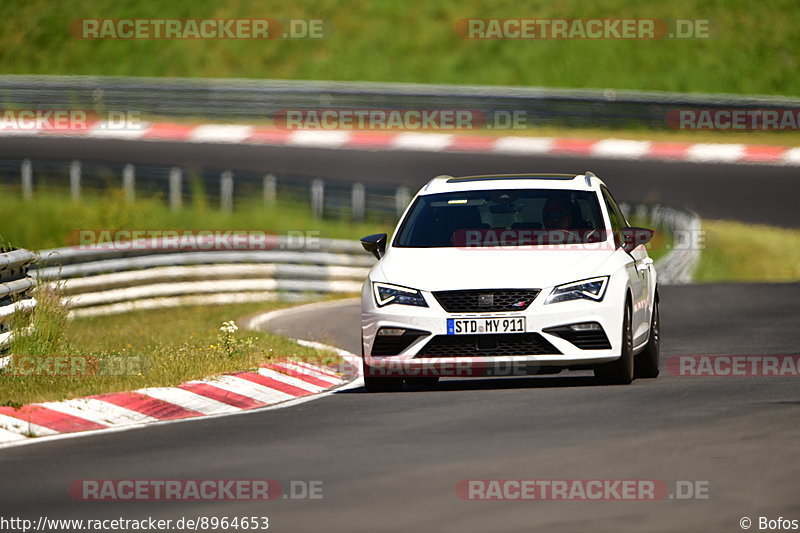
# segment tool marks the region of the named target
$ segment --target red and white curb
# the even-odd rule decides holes
[[[488,136],[433,133],[336,130],[294,130],[234,124],[203,124],[197,125],[160,122],[138,124],[135,128],[114,129],[104,122],[98,122],[81,129],[0,129],[0,136],[71,137],[102,139],[141,140],[201,143],[261,145],[334,149],[493,153],[509,155],[536,155],[617,159],[676,161],[704,163],[734,163],[800,166],[800,148],[764,145],[641,141],[616,139],[593,139],[513,136]]]
[[[259,408],[282,407],[319,397],[350,384],[342,374],[323,367],[296,360],[286,360],[260,366],[257,370],[224,374],[207,379],[186,382],[176,387],[155,387],[126,392],[112,393],[56,402],[48,402],[26,405],[20,408],[0,407],[0,447],[34,441],[44,441],[51,437],[90,432],[139,427],[145,424],[213,416],[231,415]],[[311,343],[317,347],[331,348]]]

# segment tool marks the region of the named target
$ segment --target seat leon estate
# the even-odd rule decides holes
[[[390,241],[385,233],[362,238],[362,246],[378,258],[362,289],[362,350],[365,385],[368,391],[398,391],[404,384],[433,385],[441,376],[478,377],[558,373],[564,370],[592,370],[601,383],[628,384],[636,377],[658,376],[660,332],[656,270],[645,246],[653,236],[653,230],[631,227],[605,184],[591,172],[583,174],[523,174],[433,178],[416,194],[402,216]]]

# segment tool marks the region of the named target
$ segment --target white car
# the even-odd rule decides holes
[[[441,376],[488,376],[557,373],[564,369],[592,369],[602,383],[628,384],[636,377],[658,376],[660,330],[656,271],[644,245],[651,240],[653,230],[631,227],[604,183],[589,171],[585,174],[527,174],[434,178],[418,192],[402,216],[390,243],[386,234],[369,235],[360,242],[379,259],[364,284],[362,294],[362,350],[366,390],[373,391],[399,390],[404,383],[431,385]]]

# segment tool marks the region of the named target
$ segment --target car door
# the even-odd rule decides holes
[[[618,253],[625,253],[631,259],[626,266],[626,270],[631,283],[633,302],[632,326],[634,347],[646,341],[649,325],[650,301],[650,271],[652,260],[650,260],[643,246],[639,246],[630,253],[626,252],[621,248],[622,240],[621,230],[629,225],[617,203],[606,187],[601,187],[602,194],[609,216],[616,245],[618,246]]]

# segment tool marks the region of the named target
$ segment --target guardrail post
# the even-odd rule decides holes
[[[396,191],[395,198],[395,206],[398,217],[402,215],[410,199],[410,195],[409,191],[407,187],[398,187]]]
[[[276,204],[277,188],[277,178],[272,174],[268,174],[263,177],[263,193],[264,203],[266,207],[271,207]]]
[[[33,181],[32,164],[29,159],[22,160],[21,169],[21,180],[22,194],[24,199],[31,199],[33,194]]]
[[[81,164],[79,160],[75,160],[71,162],[69,171],[70,175],[70,184],[71,196],[74,201],[80,200],[81,190]]]
[[[365,211],[365,186],[361,183],[354,183],[352,187],[351,197],[352,217],[353,221],[361,221],[364,219]]]
[[[170,206],[172,210],[177,210],[181,208],[182,204],[182,173],[180,168],[175,167],[171,169],[169,176],[169,194]]]
[[[135,199],[135,167],[131,164],[126,164],[123,169],[122,173],[123,183],[123,187],[125,194],[126,201],[132,203]]]
[[[233,210],[233,194],[234,184],[233,173],[230,171],[225,171],[221,174],[220,181],[220,207],[222,211],[229,212]]]
[[[315,219],[321,219],[324,212],[324,182],[320,179],[314,179],[311,184],[311,201],[312,217]]]

